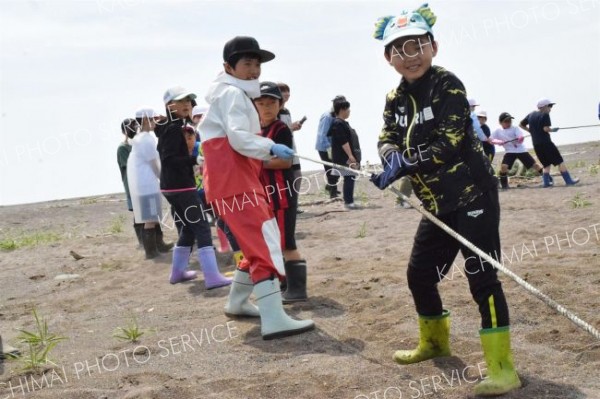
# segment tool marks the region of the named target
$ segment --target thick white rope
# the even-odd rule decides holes
[[[550,307],[573,322],[573,323],[600,341],[600,332],[592,326],[533,286],[496,260],[463,237],[417,203],[404,195],[396,187],[388,186],[390,190],[404,201],[409,203],[415,209],[451,236],[499,270],[510,277],[517,283]],[[370,177],[370,173],[361,170],[357,170],[344,166],[295,154],[299,158],[343,170],[367,177]]]

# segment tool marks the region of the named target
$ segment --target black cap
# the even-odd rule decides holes
[[[282,99],[282,95],[281,91],[276,83],[268,81],[265,81],[260,83],[260,85],[261,97],[265,96],[269,96],[277,99],[280,100]]]
[[[262,63],[270,61],[276,58],[274,54],[266,50],[260,49],[257,40],[251,37],[241,36],[236,36],[225,44],[223,51],[223,59],[226,63],[233,55],[240,54],[256,54],[259,56]]]
[[[501,122],[507,119],[514,119],[508,112],[504,112],[500,114],[499,118],[499,122]]]

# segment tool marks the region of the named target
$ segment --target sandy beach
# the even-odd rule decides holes
[[[478,333],[480,317],[469,292],[460,254],[448,278],[439,285],[442,297],[452,316],[451,341],[453,356],[402,367],[392,361],[393,350],[413,347],[419,338],[416,314],[406,282],[406,268],[415,230],[421,216],[416,210],[396,207],[394,193],[379,191],[365,179],[359,180],[354,194],[360,210],[344,211],[341,203],[326,201],[321,172],[307,172],[297,230],[298,247],[308,262],[309,302],[285,306],[289,314],[314,320],[318,329],[298,336],[263,342],[257,320],[231,320],[222,313],[229,288],[206,291],[202,279],[175,285],[168,284],[170,254],[148,262],[135,241],[131,215],[126,209],[124,194],[120,194],[0,207],[0,330],[3,340],[27,352],[15,339],[19,329],[34,329],[33,308],[47,321],[50,332],[69,338],[53,348],[45,373],[25,373],[19,360],[0,362],[0,398],[122,399],[261,398],[367,399],[427,398],[470,399],[473,385],[485,375],[485,365]],[[555,174],[555,188],[542,189],[540,178],[510,180],[513,188],[499,193],[502,209],[501,232],[504,265],[591,325],[600,330],[600,141],[560,147],[571,173],[581,178],[581,183],[570,188]],[[577,398],[600,399],[600,342],[542,303],[505,275],[501,277],[510,308],[514,360],[524,387],[503,397],[508,399]],[[112,335],[117,327],[125,327],[133,318],[144,332],[137,343],[116,340]],[[222,271],[234,271],[231,252],[218,255]],[[177,240],[170,218],[163,228],[168,242]],[[83,257],[77,261],[70,251]],[[190,267],[199,269],[195,259]]]

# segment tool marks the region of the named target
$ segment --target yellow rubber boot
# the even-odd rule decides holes
[[[475,394],[479,396],[495,396],[504,394],[514,389],[521,387],[521,382],[514,368],[510,344],[510,337],[509,326],[504,327],[485,329],[480,330],[480,337],[485,359],[487,366],[487,378],[475,386]]]
[[[400,350],[395,352],[393,357],[396,362],[400,364],[411,364],[421,362],[433,358],[447,356],[451,355],[449,344],[450,323],[449,312],[445,310],[441,316],[419,316],[420,337],[418,347],[413,350]]]

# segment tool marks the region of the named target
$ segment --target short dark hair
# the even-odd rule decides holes
[[[279,87],[280,91],[285,91],[290,92],[290,87],[285,83],[281,82],[277,82],[277,86]]]
[[[343,101],[339,102],[335,102],[333,106],[334,108],[334,113],[335,115],[339,114],[340,111],[343,110],[350,108],[350,103],[347,101]]]
[[[255,100],[266,99],[273,99],[277,101],[280,107],[281,107],[282,101],[283,101],[282,99],[267,95],[260,95],[262,96],[253,99],[253,102],[257,101]]]
[[[188,125],[184,125],[183,127],[182,125],[182,131],[187,135],[196,135],[196,132],[194,128]]]
[[[136,120],[136,119],[131,118],[127,118],[122,121],[121,125],[121,129],[122,133],[128,135],[128,136],[131,134],[135,134],[138,126],[139,126],[139,124]]]
[[[254,53],[239,53],[231,56],[227,61],[228,64],[234,69],[235,69],[237,63],[243,58],[255,59],[259,61],[260,62],[262,57],[258,54]]]

